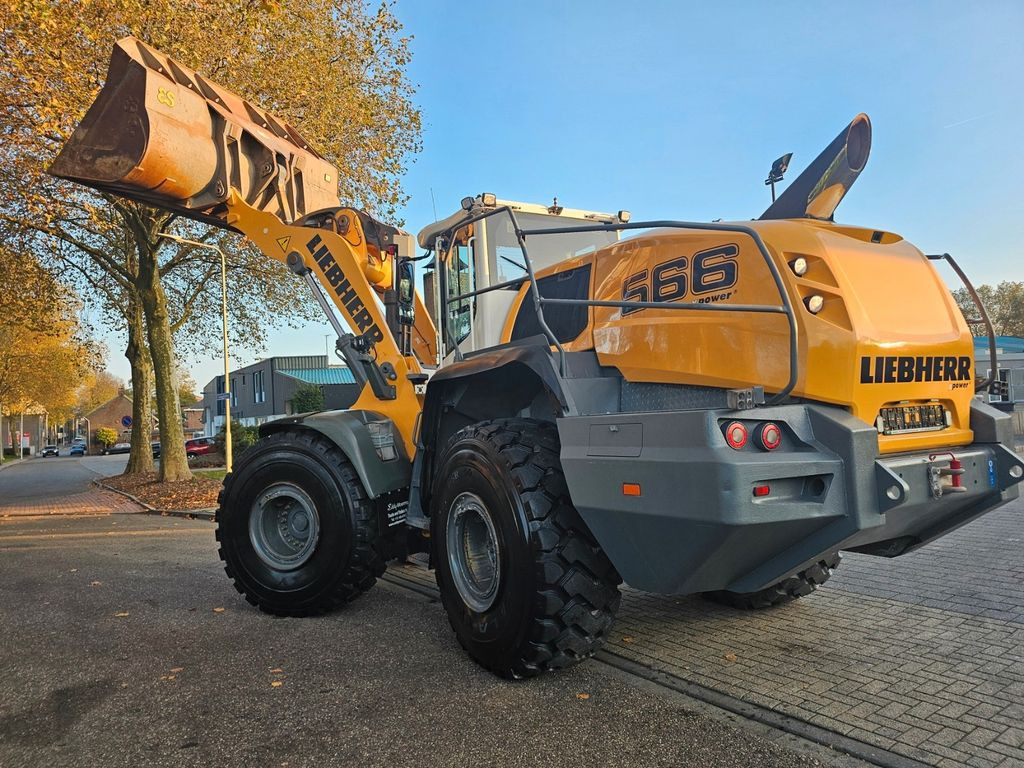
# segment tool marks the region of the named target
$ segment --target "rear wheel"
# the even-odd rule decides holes
[[[431,513],[437,579],[443,604],[460,643],[478,663],[498,675],[509,678],[527,677],[572,665],[594,654],[609,631],[619,604],[619,576],[572,505],[560,466],[557,433],[553,425],[518,418],[479,423],[457,432],[440,457]]]
[[[731,592],[725,590],[703,593],[702,596],[714,602],[742,609],[759,609],[773,607],[812,593],[828,580],[841,559],[840,553],[836,552],[825,556],[809,568],[777,583],[756,592],[746,593]]]
[[[237,461],[235,471],[227,475],[219,499],[216,536],[227,573],[246,600],[269,613],[290,616],[318,615],[343,605],[371,587],[385,570],[377,515],[348,459],[333,443],[313,433],[287,431],[267,436]]]

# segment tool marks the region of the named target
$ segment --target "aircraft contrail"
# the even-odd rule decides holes
[[[943,126],[943,129],[946,129],[959,126],[971,122],[985,118],[995,114],[999,110],[994,110],[983,114],[975,116],[947,125]]]

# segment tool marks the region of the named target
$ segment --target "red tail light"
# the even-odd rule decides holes
[[[782,439],[782,432],[780,427],[776,423],[767,422],[758,426],[756,430],[756,436],[759,446],[763,449],[769,451],[776,449],[780,446]]]
[[[753,486],[753,493],[754,497],[764,497],[770,495],[770,487],[767,483]]]
[[[740,422],[736,421],[728,424],[725,431],[725,435],[728,445],[733,449],[738,450],[744,447],[748,440],[748,431],[745,425]]]

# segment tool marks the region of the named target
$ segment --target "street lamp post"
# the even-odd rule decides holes
[[[82,420],[86,421],[87,425],[86,448],[86,453],[90,452],[91,440],[91,422],[89,418],[85,417],[81,417],[81,421]]]
[[[217,252],[220,256],[221,270],[223,350],[224,374],[225,432],[225,460],[227,472],[232,472],[232,448],[230,408],[231,404],[231,392],[229,370],[228,339],[227,295],[226,286],[226,256],[222,249],[218,246],[165,233],[160,233],[161,237],[180,243],[203,249]]]

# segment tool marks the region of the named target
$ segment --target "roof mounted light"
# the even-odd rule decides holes
[[[806,272],[808,267],[807,260],[802,257],[798,257],[789,262],[792,271],[798,276],[803,276]]]
[[[630,211],[626,210],[620,210],[617,214],[618,220],[622,223],[627,223],[630,221],[631,215]]]
[[[496,200],[496,195],[493,193],[483,193],[480,197],[481,202],[483,206],[488,207],[495,207],[497,203]]]
[[[475,198],[471,197],[464,197],[461,201],[461,208],[467,211],[471,210],[475,202]]]

